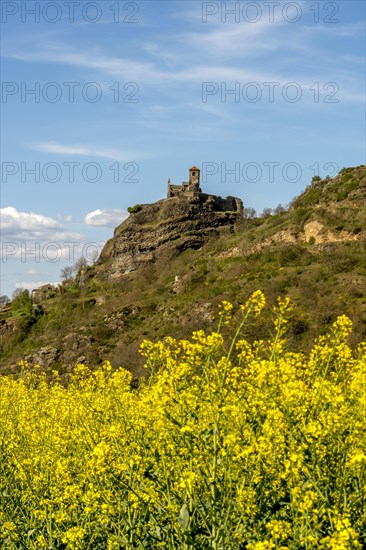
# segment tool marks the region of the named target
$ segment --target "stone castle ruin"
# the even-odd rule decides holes
[[[108,273],[109,278],[114,279],[133,272],[149,264],[153,264],[159,261],[166,262],[188,249],[200,249],[211,237],[219,235],[221,231],[233,231],[234,226],[243,218],[243,204],[240,198],[230,196],[225,198],[202,192],[200,185],[200,169],[193,165],[189,170],[189,180],[179,185],[175,185],[168,181],[167,197],[150,204],[140,204],[130,210],[130,215],[115,229],[113,238],[105,244],[98,261],[100,267],[104,265],[104,272]],[[174,291],[178,291],[179,284]]]
[[[194,166],[189,169],[189,182],[182,182],[181,185],[172,184],[169,177],[168,182],[167,199],[178,197],[184,197],[188,199],[195,199],[204,202],[211,203],[213,211],[223,211],[234,212],[241,216],[243,213],[243,204],[241,199],[231,196],[224,198],[214,195],[210,195],[203,193],[200,184],[200,169]]]
[[[200,187],[200,170],[195,165],[189,169],[189,182],[184,182],[180,185],[170,184],[170,177],[168,180],[168,189],[167,198],[175,197],[180,195],[182,193],[188,194],[194,196],[202,191]]]

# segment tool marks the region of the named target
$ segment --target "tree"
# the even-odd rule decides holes
[[[9,297],[5,295],[1,295],[0,298],[0,305],[2,305],[10,303],[10,301]]]
[[[64,267],[61,271],[61,279],[66,282],[66,281],[70,281],[72,280],[80,274],[84,268],[88,266],[88,264],[87,259],[83,256],[81,256],[72,266],[68,266]]]
[[[281,204],[278,204],[274,211],[273,211],[275,215],[280,215],[286,212],[286,208]]]
[[[262,213],[261,216],[262,218],[266,218],[271,216],[272,214],[272,209],[270,208],[264,208]]]
[[[77,276],[86,266],[87,268],[88,264],[87,259],[83,256],[81,256],[75,263],[73,267],[74,272]]]
[[[257,213],[255,209],[250,207],[246,208],[244,208],[243,213],[244,219],[248,219],[247,220],[256,218],[257,217]]]
[[[41,306],[33,304],[29,290],[21,288],[18,288],[13,294],[11,305],[11,310],[13,315],[17,321],[17,325],[19,329],[22,339],[27,334],[32,325],[34,325],[43,314],[44,312]]]
[[[31,306],[31,299],[30,294],[28,289],[21,288],[17,288],[14,292],[12,296],[12,310],[17,311],[17,310],[21,310],[29,306],[29,303]]]
[[[31,326],[36,320],[33,310],[32,301],[29,290],[21,288],[15,290],[12,297],[11,308],[12,313],[17,320],[17,324],[22,334],[26,334]]]
[[[72,280],[74,270],[72,266],[65,266],[61,271],[61,277],[62,281],[67,281]]]

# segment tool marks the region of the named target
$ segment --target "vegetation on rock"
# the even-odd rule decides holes
[[[127,210],[130,214],[132,213],[136,213],[140,211],[142,207],[140,204],[136,204],[135,206],[128,207]]]

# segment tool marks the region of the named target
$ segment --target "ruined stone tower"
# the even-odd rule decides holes
[[[200,169],[195,166],[194,166],[189,169],[189,190],[199,192],[201,192],[200,185]]]
[[[236,215],[239,219],[243,214],[243,202],[238,198],[229,196],[224,199],[222,197],[209,194],[203,193],[200,184],[200,169],[194,166],[189,169],[189,181],[178,185],[172,184],[169,177],[168,182],[167,198],[181,198],[182,200],[187,199],[193,203],[205,204],[213,212],[229,212]]]

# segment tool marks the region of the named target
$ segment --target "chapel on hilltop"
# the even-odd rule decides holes
[[[168,189],[167,198],[175,197],[182,193],[186,193],[192,196],[196,195],[198,193],[202,193],[200,186],[200,169],[194,166],[189,169],[189,182],[184,182],[180,185],[170,184],[170,177],[168,180]]]
[[[236,214],[241,218],[243,214],[243,204],[241,199],[231,196],[224,198],[215,195],[203,193],[200,184],[200,169],[196,166],[192,166],[189,170],[189,182],[182,182],[182,185],[171,184],[170,177],[168,180],[167,199],[176,198],[186,198],[190,201],[197,201],[208,206],[212,211],[219,212],[232,212]]]

